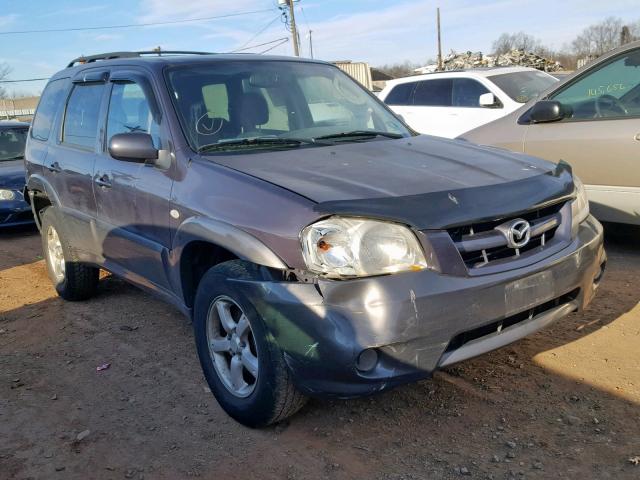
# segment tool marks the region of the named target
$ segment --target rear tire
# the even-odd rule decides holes
[[[253,428],[266,426],[281,421],[297,412],[306,402],[306,397],[295,388],[281,351],[251,301],[233,280],[255,280],[261,278],[259,268],[247,262],[234,260],[214,266],[204,276],[199,284],[194,307],[194,325],[196,345],[203,372],[211,390],[221,406],[228,414],[242,424]],[[238,375],[233,375],[234,365],[249,365]]]
[[[48,274],[59,296],[66,300],[73,301],[80,301],[92,297],[95,293],[99,278],[99,269],[79,262],[77,256],[68,242],[64,228],[64,220],[55,207],[47,207],[41,213],[41,229],[43,253],[46,262]]]

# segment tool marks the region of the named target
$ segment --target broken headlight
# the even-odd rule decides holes
[[[332,217],[307,226],[301,233],[301,240],[304,259],[309,270],[332,278],[368,276],[423,269],[428,267],[421,245],[413,232],[405,226],[387,222],[354,218]]]
[[[574,175],[574,181],[576,196],[571,205],[572,209],[572,225],[575,230],[579,224],[586,220],[589,215],[589,204],[585,188],[582,182],[578,177]]]

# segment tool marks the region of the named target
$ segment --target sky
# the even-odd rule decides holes
[[[159,46],[167,50],[189,50],[225,52],[273,41],[289,35],[277,9],[277,0],[0,0],[0,61],[8,64],[12,70],[8,80],[48,77],[65,66],[72,59],[82,55],[125,50],[147,50]],[[609,16],[616,16],[632,22],[640,17],[640,0],[618,0],[611,2],[588,0],[438,0],[299,0],[296,4],[296,18],[300,32],[303,56],[309,56],[308,31],[312,31],[314,56],[327,61],[338,60],[366,61],[373,65],[405,62],[423,63],[436,57],[436,6],[441,8],[443,53],[466,50],[489,52],[493,41],[502,33],[524,31],[537,37],[548,47],[559,48],[568,43],[584,28]],[[84,31],[19,34],[3,34],[12,31],[73,28],[163,22],[226,15],[260,10],[260,12],[212,20],[170,25]],[[3,84],[10,93],[19,94],[39,93],[46,82]],[[292,55],[293,51],[290,40],[269,52],[281,55]],[[278,44],[274,43],[248,50],[258,52]]]

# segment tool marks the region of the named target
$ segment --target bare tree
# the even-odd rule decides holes
[[[6,77],[10,74],[12,70],[8,64],[4,63],[3,63],[1,64],[0,65],[0,81],[6,79]],[[7,93],[5,88],[2,87],[2,84],[0,84],[0,98],[6,98]]]
[[[634,23],[629,24],[629,30],[632,37],[632,40],[640,40],[640,20],[638,20]]]
[[[503,33],[498,39],[493,42],[492,48],[495,55],[504,54],[516,49],[537,53],[545,50],[540,41],[540,40],[533,36],[524,32],[520,32],[516,33]]]
[[[589,26],[583,30],[581,34],[572,42],[573,52],[579,56],[599,56],[608,51],[620,45],[620,41],[623,22],[620,18],[613,17],[609,17],[599,23]]]
[[[375,68],[395,78],[399,78],[408,76],[415,75],[415,69],[420,67],[424,65],[412,63],[408,60],[403,63],[391,64],[386,64]],[[429,60],[428,64],[433,63],[433,60]]]

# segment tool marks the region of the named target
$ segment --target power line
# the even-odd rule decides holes
[[[20,83],[25,82],[44,81],[49,80],[48,76],[47,78],[34,78],[30,79],[12,80],[0,80],[0,83]]]
[[[248,40],[237,49],[230,52],[230,53],[234,53],[235,52],[240,51],[265,31],[277,20],[281,18],[282,14],[279,14],[261,29],[257,32]]]
[[[281,42],[263,51],[259,52],[260,56],[261,55],[270,51],[286,43],[288,43],[289,39],[287,38],[283,38]]]
[[[282,40],[288,41],[288,37],[282,37],[271,41],[259,44],[254,45],[240,49],[235,50],[228,53],[234,53],[244,51],[263,46],[269,45],[274,43],[284,41]]]
[[[121,29],[142,27],[168,25],[195,22],[213,20],[261,13],[273,11],[272,9],[264,9],[260,10],[233,13],[224,15],[197,18],[171,21],[131,24],[115,25],[71,28],[51,29],[12,31],[0,31],[0,35],[30,34],[35,33],[69,32],[80,31],[104,30],[111,29]]]

